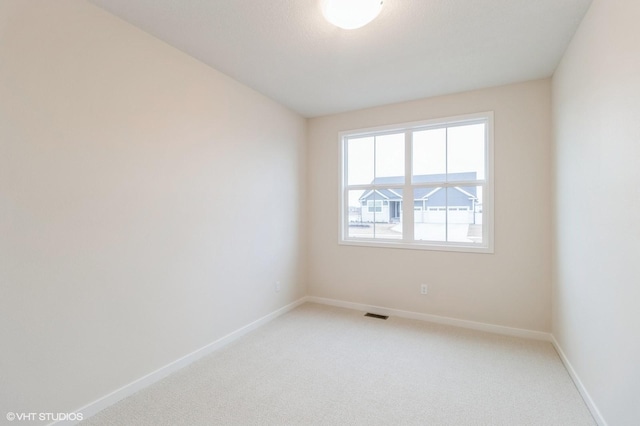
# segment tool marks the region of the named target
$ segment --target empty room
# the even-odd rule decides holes
[[[565,425],[640,426],[640,4],[638,0],[0,0],[0,425]]]

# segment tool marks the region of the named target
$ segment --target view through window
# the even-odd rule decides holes
[[[341,133],[342,175],[341,214],[341,243],[351,244],[491,252],[492,248],[492,216],[493,206],[491,178],[492,138],[492,112],[388,127],[381,129],[369,129]]]

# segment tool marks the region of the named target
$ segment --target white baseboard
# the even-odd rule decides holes
[[[331,299],[312,296],[307,296],[306,301],[311,302],[339,307],[374,313],[383,315],[387,315],[436,323],[498,334],[551,342],[552,337],[550,333],[525,329],[516,328],[472,321],[453,318],[429,314],[420,313],[389,308]]]
[[[173,373],[227,345],[255,329],[288,312],[305,302],[307,298],[303,297],[294,302],[279,309],[239,329],[234,331],[207,345],[130,383],[97,400],[90,403],[74,411],[76,413],[82,413],[82,420],[86,419],[96,414],[106,408],[144,388],[149,386]],[[79,421],[60,421],[49,424],[58,426],[79,424]]]
[[[576,373],[554,336],[550,333],[510,327],[415,312],[312,296],[306,296],[267,315],[185,356],[114,391],[109,394],[74,411],[76,413],[82,413],[82,419],[86,419],[96,414],[106,408],[173,373],[229,344],[259,327],[307,302],[317,303],[361,311],[412,319],[505,335],[552,342],[567,370],[595,420],[599,426],[608,426],[606,422]],[[62,421],[49,424],[58,426],[79,424],[79,421]]]
[[[596,422],[600,426],[608,426],[580,379],[555,338],[551,333],[515,328],[453,318],[376,306],[312,296],[307,296],[305,301],[316,303],[385,315],[395,316],[470,329],[505,335],[551,342],[555,348],[580,394]]]
[[[556,340],[555,336],[551,335],[553,344],[563,363],[588,408],[597,424],[600,426],[607,426],[607,424],[599,410],[577,374],[571,363],[569,361],[557,340]]]

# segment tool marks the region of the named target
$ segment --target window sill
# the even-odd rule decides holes
[[[494,252],[493,247],[489,247],[480,245],[468,245],[457,243],[444,243],[424,242],[426,243],[414,242],[408,243],[406,242],[370,240],[340,240],[338,245],[378,248],[407,249],[412,250],[442,251],[453,252],[475,253],[480,254],[493,254]]]

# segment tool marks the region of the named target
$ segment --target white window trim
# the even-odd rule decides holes
[[[436,119],[345,131],[339,133],[338,138],[339,147],[338,152],[340,168],[339,189],[339,212],[338,241],[340,245],[372,247],[381,248],[391,248],[480,253],[494,254],[494,206],[495,202],[494,191],[494,116],[493,111],[483,112]],[[404,131],[407,135],[405,139],[405,152],[412,153],[411,132],[421,129],[443,127],[469,124],[475,121],[486,121],[485,170],[486,177],[483,187],[486,199],[483,203],[483,245],[465,243],[434,241],[413,241],[414,232],[413,185],[405,179],[403,187],[404,194],[411,194],[403,199],[402,209],[404,216],[403,240],[365,239],[366,238],[351,239],[347,238],[349,215],[345,209],[348,204],[348,193],[345,179],[347,175],[347,154],[345,150],[345,138],[357,136],[364,137],[371,135],[393,134]],[[405,176],[412,176],[412,155],[405,155]],[[350,185],[351,190],[358,185]],[[452,186],[460,186],[460,182]]]

